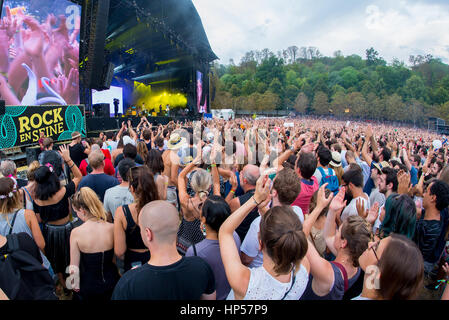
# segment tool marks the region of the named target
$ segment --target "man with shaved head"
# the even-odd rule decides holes
[[[229,204],[232,212],[236,211],[236,210],[250,199],[254,194],[256,186],[257,181],[260,176],[260,169],[256,166],[251,164],[247,164],[243,169],[239,177],[240,181],[240,185],[245,193],[242,195],[231,200]],[[242,242],[246,236],[246,235],[253,220],[259,216],[257,207],[252,211],[250,212],[236,230]]]
[[[112,300],[194,300],[203,299],[212,300],[216,299],[215,282],[213,272],[209,265],[202,259],[198,257],[184,257],[179,254],[176,247],[177,233],[179,226],[179,216],[177,210],[170,202],[159,200],[148,203],[144,206],[139,214],[138,221],[143,241],[151,253],[151,257],[147,264],[126,272],[117,284],[112,296]]]

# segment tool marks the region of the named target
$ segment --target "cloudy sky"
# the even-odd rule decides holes
[[[366,48],[374,47],[389,64],[395,57],[408,64],[409,55],[431,54],[442,59],[445,63],[449,63],[449,0],[403,0],[399,1],[375,0],[370,1],[360,0],[318,0],[314,1],[294,0],[193,0],[197,10],[200,15],[212,48],[220,59],[219,63],[228,64],[231,57],[237,64],[246,51],[268,48],[275,53],[292,45],[317,47],[324,56],[332,56],[336,50],[341,50],[343,55],[357,54],[364,57]]]

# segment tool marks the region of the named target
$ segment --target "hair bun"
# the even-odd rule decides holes
[[[41,166],[35,171],[34,176],[35,174],[35,179],[37,183],[45,183],[51,175],[52,173],[48,167],[46,166]]]

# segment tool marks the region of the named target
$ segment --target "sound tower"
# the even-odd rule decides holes
[[[102,85],[101,89],[106,90],[110,88],[112,80],[114,73],[114,69],[115,67],[113,63],[109,62],[104,66],[102,81]]]
[[[81,23],[80,64],[80,80],[85,87],[92,89],[101,90],[104,86],[103,78],[105,62],[105,45],[109,14],[110,0],[84,0],[82,19]]]

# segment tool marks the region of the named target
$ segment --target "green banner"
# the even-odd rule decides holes
[[[37,144],[40,136],[40,132],[43,132],[46,137],[50,137],[55,141],[59,141],[70,140],[72,132],[76,131],[80,132],[82,136],[86,136],[86,129],[84,113],[84,105],[78,106],[5,106],[5,114],[0,114],[0,149],[4,149],[13,147],[33,145]]]

